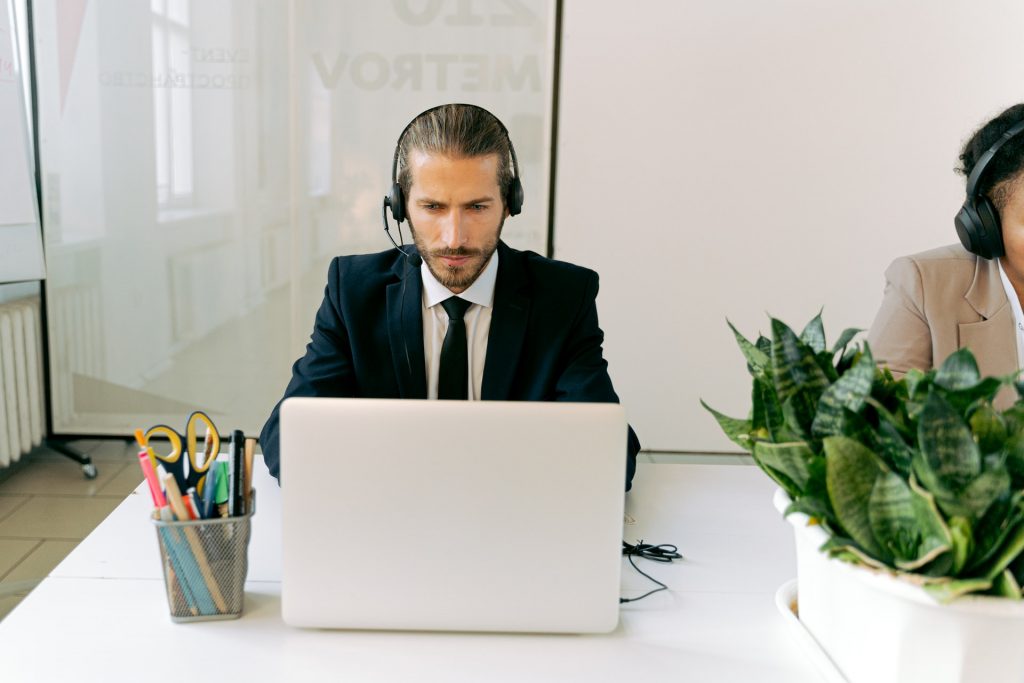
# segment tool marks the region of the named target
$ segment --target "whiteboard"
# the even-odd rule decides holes
[[[27,126],[22,77],[19,63],[11,0],[1,0],[0,5],[0,186],[3,198],[0,202],[0,283],[42,279],[45,274],[40,226],[37,214],[36,197],[30,154],[31,146]]]

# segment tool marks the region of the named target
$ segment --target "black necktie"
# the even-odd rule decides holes
[[[438,399],[468,400],[468,358],[466,329],[463,317],[471,303],[458,297],[451,297],[441,303],[448,316],[448,328],[441,348],[438,388]]]

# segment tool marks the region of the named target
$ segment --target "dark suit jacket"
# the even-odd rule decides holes
[[[512,249],[499,241],[499,262],[481,391],[483,400],[618,402],[602,354],[603,333],[599,327],[596,306],[598,275],[591,270]],[[384,398],[427,398],[421,309],[422,283],[419,268],[408,265],[403,255],[394,249],[375,254],[336,257],[329,267],[327,287],[305,355],[295,362],[284,397],[305,396]],[[278,425],[280,402],[262,430],[260,441],[267,466],[273,476],[280,478]],[[626,490],[631,485],[639,443],[631,427],[628,434]]]

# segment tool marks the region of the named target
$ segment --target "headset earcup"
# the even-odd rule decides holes
[[[980,242],[989,258],[1004,256],[1005,252],[1001,230],[1001,224],[998,211],[989,199],[983,196],[978,198],[975,203],[975,209],[981,229]]]
[[[509,187],[508,194],[506,198],[506,204],[511,216],[517,215],[521,212],[524,201],[524,191],[519,177],[513,177]]]
[[[405,220],[404,199],[403,193],[401,187],[398,183],[393,183],[389,197],[388,203],[393,217],[396,222],[400,223]]]
[[[978,230],[974,216],[973,208],[969,200],[965,202],[957,213],[954,221],[957,234],[964,249],[973,254],[980,255],[978,250],[977,237]]]

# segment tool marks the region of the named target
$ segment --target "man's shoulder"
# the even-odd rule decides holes
[[[552,285],[577,283],[584,283],[597,280],[598,274],[592,269],[565,261],[549,258],[529,250],[517,250],[507,246],[507,255],[502,253],[502,258],[509,258],[517,261],[533,282],[544,285]]]
[[[405,257],[393,248],[378,252],[372,253],[340,255],[333,258],[329,267],[329,278],[337,278],[343,280],[351,278],[364,278],[378,276],[390,278],[395,274],[396,266],[401,266],[401,260]]]

